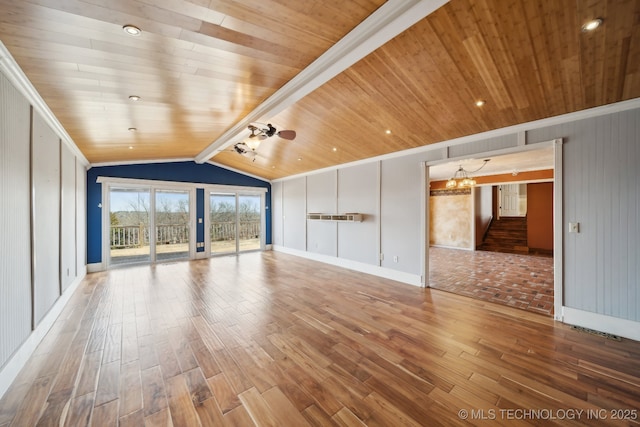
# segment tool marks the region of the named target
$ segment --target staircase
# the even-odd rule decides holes
[[[522,254],[528,254],[529,250],[527,243],[527,221],[526,217],[502,217],[492,222],[484,240],[477,248],[478,250]]]

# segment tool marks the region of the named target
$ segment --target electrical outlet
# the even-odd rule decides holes
[[[396,263],[398,262],[398,256],[394,256],[393,258],[393,262]]]

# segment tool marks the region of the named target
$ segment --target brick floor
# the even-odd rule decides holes
[[[429,254],[430,274],[429,285],[434,288],[483,300],[502,304],[548,315],[553,315],[553,271],[553,257],[544,256],[512,254],[483,251],[471,251],[431,247]]]

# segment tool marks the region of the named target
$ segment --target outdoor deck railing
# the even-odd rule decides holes
[[[134,248],[149,245],[149,225],[141,224],[137,226],[111,226],[110,235],[111,249]],[[174,224],[170,225],[161,225],[156,227],[156,240],[157,244],[171,244],[188,243],[189,239],[189,226],[181,224]],[[211,241],[235,240],[236,222],[213,222],[210,227],[210,231]],[[260,237],[260,221],[240,221],[240,226],[239,239],[250,239]]]

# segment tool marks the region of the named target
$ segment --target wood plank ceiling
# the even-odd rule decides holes
[[[196,158],[233,126],[246,125],[248,115],[381,6],[385,1],[213,0],[0,0],[0,39],[84,155],[93,164]],[[231,151],[226,143],[211,161],[269,180],[624,100],[640,97],[640,0],[452,0],[287,108],[260,120],[297,131],[297,139],[291,142],[273,137],[262,143],[255,161]],[[592,32],[583,32],[580,27],[591,18],[603,18],[603,26]],[[127,36],[121,27],[133,23],[143,31],[139,37]],[[130,101],[129,95],[141,96],[141,101]],[[487,101],[481,108],[475,106],[475,100]]]

